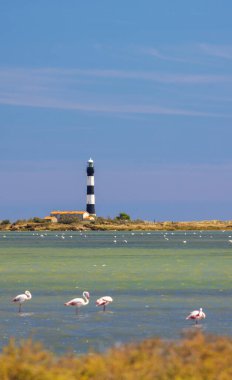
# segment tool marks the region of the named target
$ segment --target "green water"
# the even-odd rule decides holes
[[[230,320],[232,311],[231,297],[232,261],[232,246],[229,232],[178,232],[178,233],[148,232],[141,233],[97,232],[79,233],[75,232],[55,233],[0,233],[0,290],[1,312],[0,333],[1,347],[7,344],[11,336],[18,340],[30,337],[42,341],[45,346],[59,353],[69,351],[81,353],[94,349],[100,351],[125,342],[156,336],[169,339],[178,338],[183,331],[192,327],[192,322],[184,320],[188,312],[202,306],[208,318],[199,325],[204,331],[231,336]],[[64,302],[76,297],[81,297],[84,290],[90,291],[90,303],[81,309],[77,316],[74,308],[64,307]],[[27,289],[32,292],[32,300],[22,305],[22,313],[18,314],[18,306],[12,303],[11,299],[18,294],[22,293]],[[114,301],[107,309],[105,313],[95,307],[95,299],[105,295],[113,297]]]

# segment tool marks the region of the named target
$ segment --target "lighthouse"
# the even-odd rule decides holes
[[[96,215],[95,210],[95,203],[94,184],[94,164],[92,159],[90,158],[87,163],[87,195],[86,210],[89,214],[94,216]]]

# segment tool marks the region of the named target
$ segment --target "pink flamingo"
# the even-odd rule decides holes
[[[97,300],[96,301],[96,306],[103,306],[103,311],[105,311],[106,307],[106,305],[111,304],[109,303],[113,302],[113,298],[112,298],[109,296],[106,296],[102,297]]]
[[[203,311],[201,307],[199,310],[195,310],[190,313],[186,318],[186,320],[191,319],[195,320],[197,325],[198,321],[199,320],[204,319],[206,318],[206,314]]]
[[[21,311],[21,307],[22,303],[24,303],[26,301],[30,300],[32,297],[31,293],[29,292],[31,291],[26,290],[24,294],[17,295],[12,301],[12,302],[17,303],[19,303],[19,312],[18,310],[19,314]]]
[[[76,308],[76,314],[78,313],[78,309],[79,307],[87,305],[89,302],[90,295],[88,291],[84,291],[83,294],[83,298],[76,298],[69,301],[64,304],[66,306],[75,306]]]

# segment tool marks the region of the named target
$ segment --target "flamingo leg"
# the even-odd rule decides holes
[[[20,314],[21,310],[21,302],[19,305],[19,311],[18,311]]]
[[[103,311],[107,310],[106,309],[106,305],[103,306]]]
[[[76,315],[78,315],[78,307],[76,307]]]

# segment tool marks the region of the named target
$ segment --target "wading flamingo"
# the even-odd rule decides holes
[[[22,303],[24,303],[26,301],[30,300],[32,297],[31,293],[29,292],[31,291],[26,290],[24,294],[17,295],[12,301],[12,302],[17,303],[19,303],[19,312],[18,310],[19,314],[21,311],[21,307]]]
[[[106,296],[102,297],[97,300],[96,301],[96,306],[103,306],[103,311],[105,311],[106,307],[106,305],[111,304],[109,303],[113,302],[113,298],[112,298],[109,296]]]
[[[201,307],[200,310],[195,310],[190,313],[186,318],[186,320],[191,319],[195,320],[196,324],[198,323],[198,320],[204,319],[206,318],[206,314],[203,311]]]
[[[76,308],[76,314],[78,313],[78,309],[79,307],[87,305],[89,302],[90,295],[88,291],[84,291],[83,294],[83,298],[76,298],[69,301],[64,304],[66,306],[75,306]]]

